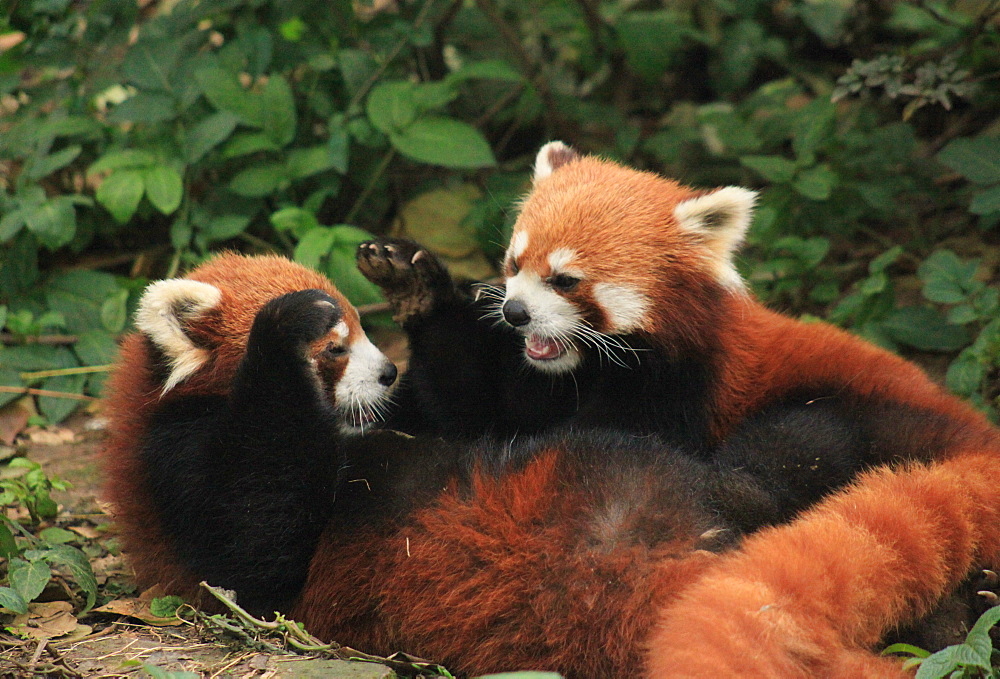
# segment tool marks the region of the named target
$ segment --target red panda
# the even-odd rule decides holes
[[[284,610],[320,637],[383,653],[406,649],[471,674],[506,669],[550,669],[571,677],[680,674],[717,675],[686,649],[699,648],[720,667],[747,666],[761,676],[800,677],[803,663],[845,676],[862,666],[895,672],[895,665],[864,652],[862,646],[894,623],[926,611],[972,564],[991,560],[1000,542],[997,499],[985,473],[997,458],[958,457],[935,467],[872,474],[787,527],[769,530],[734,552],[741,533],[773,521],[773,509],[790,503],[782,488],[736,464],[701,461],[649,435],[580,430],[473,443],[368,432],[358,436],[389,399],[396,372],[363,335],[354,310],[325,280],[285,260],[224,255],[184,278],[152,284],[137,311],[137,333],[127,339],[108,396],[109,440],[103,455],[109,497],[140,586],[159,584],[190,596],[201,578],[237,591],[240,603],[257,614]],[[753,625],[705,630],[700,616],[717,620],[713,605],[743,620],[761,591],[782,597],[765,605],[790,615],[788,644],[780,626],[757,630]],[[974,483],[959,484],[953,464],[974,470]],[[910,534],[908,520],[918,518],[928,534]],[[949,570],[940,556],[950,551],[958,558]]]

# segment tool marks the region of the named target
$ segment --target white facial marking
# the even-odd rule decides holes
[[[652,305],[648,298],[631,286],[621,284],[601,282],[596,284],[593,289],[595,300],[603,309],[613,328],[612,333],[621,334],[632,332],[640,329],[644,326],[650,309]]]
[[[577,253],[569,248],[558,248],[549,254],[547,260],[553,274],[563,273],[574,276],[578,278],[583,278],[583,274],[581,270],[570,267],[571,262],[576,258]]]
[[[363,433],[366,424],[373,424],[381,418],[383,405],[387,399],[391,386],[382,385],[378,380],[389,361],[365,335],[350,344],[348,364],[336,386],[334,392],[336,407],[345,417],[341,428],[347,433]]]
[[[507,254],[507,257],[512,260],[516,260],[518,258],[524,253],[528,246],[529,238],[527,231],[520,231],[513,234],[511,239]]]
[[[340,320],[332,329],[332,332],[336,334],[338,338],[342,340],[346,340],[349,335],[349,328],[347,324],[344,320]]]
[[[546,372],[557,373],[567,372],[575,368],[582,360],[582,353],[572,342],[572,334],[575,328],[581,321],[575,306],[543,283],[539,275],[533,271],[523,270],[507,280],[505,302],[516,298],[524,305],[530,317],[530,322],[516,329],[530,341],[532,337],[559,340],[565,350],[559,357],[545,360],[535,360],[526,355],[533,366]]]
[[[744,289],[745,285],[734,266],[733,257],[751,223],[753,209],[757,196],[756,192],[730,185],[710,194],[682,202],[676,206],[674,214],[680,228],[702,237],[709,246],[712,259],[710,263],[719,282],[726,287],[736,290]]]
[[[562,153],[567,154],[572,153],[572,150],[563,143],[559,141],[554,141],[546,144],[542,147],[536,156],[533,178],[535,182],[551,175],[554,169],[551,158],[550,153],[554,152],[558,154]]]
[[[152,341],[166,355],[172,369],[161,392],[165,393],[199,369],[208,358],[208,350],[195,345],[184,331],[183,324],[199,316],[217,305],[221,297],[221,290],[209,284],[185,279],[170,279],[156,282],[148,286],[140,301],[135,320],[136,327]]]

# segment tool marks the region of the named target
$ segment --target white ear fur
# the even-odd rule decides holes
[[[537,154],[534,169],[533,181],[536,182],[552,174],[555,169],[579,157],[578,153],[560,141],[553,141],[544,145]]]
[[[700,236],[709,247],[712,253],[720,283],[731,288],[742,288],[744,284],[733,264],[733,255],[742,242],[751,223],[753,210],[758,193],[741,187],[729,186],[705,195],[682,202],[675,207],[674,214],[680,228]]]
[[[135,326],[162,350],[171,363],[171,372],[164,385],[163,394],[195,372],[207,359],[209,351],[195,345],[184,330],[183,325],[216,306],[221,299],[221,290],[209,284],[185,279],[169,279],[156,282],[148,286],[140,301],[135,320]]]

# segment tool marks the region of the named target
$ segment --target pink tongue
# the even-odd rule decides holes
[[[557,358],[563,353],[563,347],[555,340],[546,338],[542,338],[532,335],[526,338],[526,354],[531,358],[535,360],[545,360]]]

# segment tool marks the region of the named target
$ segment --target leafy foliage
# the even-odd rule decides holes
[[[1000,68],[997,3],[815,1],[765,2],[639,3],[490,0],[352,3],[347,0],[227,0],[77,3],[58,1],[11,3],[0,22],[0,324],[6,328],[0,360],[0,405],[30,391],[99,396],[103,374],[72,369],[107,365],[145,280],[175,274],[220,248],[281,252],[325,272],[359,305],[379,301],[378,292],[353,270],[353,246],[370,233],[416,233],[439,244],[463,243],[449,261],[460,271],[480,275],[501,252],[536,148],[552,137],[699,185],[751,184],[762,192],[744,270],[763,298],[792,312],[824,317],[892,348],[953,354],[948,385],[996,415],[997,348],[995,262],[987,256],[1000,220],[1000,164],[996,142],[1000,95],[990,86]],[[80,400],[36,395],[41,416],[52,422],[69,415]],[[440,221],[427,202],[448,206]]]
[[[994,606],[983,613],[967,635],[965,642],[947,647],[933,654],[922,649],[905,644],[895,644],[885,649],[884,654],[901,653],[912,657],[904,663],[905,668],[918,667],[915,679],[942,679],[949,677],[956,679],[970,679],[977,678],[992,679],[998,675],[994,665],[999,651],[994,648],[990,632],[1000,621],[1000,606]]]

